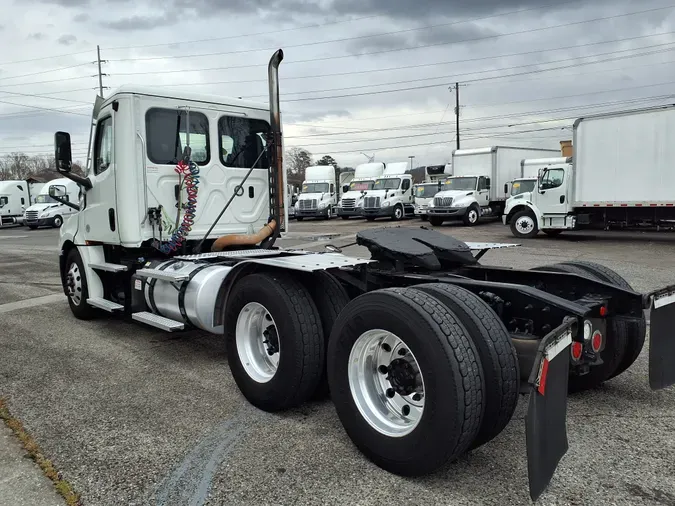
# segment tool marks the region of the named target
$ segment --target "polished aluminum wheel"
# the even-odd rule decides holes
[[[477,210],[472,208],[468,212],[468,219],[469,223],[474,224],[478,221],[479,217],[479,214]]]
[[[73,262],[70,266],[66,276],[66,286],[68,295],[76,306],[80,305],[82,301],[82,284],[81,273],[77,263]]]
[[[402,339],[388,331],[373,329],[362,334],[353,345],[349,359],[348,380],[352,396],[359,411],[366,421],[378,432],[391,437],[402,437],[412,432],[421,420],[424,408],[424,383],[417,360]]]
[[[280,345],[277,327],[270,313],[262,304],[255,302],[250,302],[243,307],[237,319],[236,328],[236,345],[240,360],[247,374],[255,381],[259,383],[269,382],[274,376],[278,368],[280,355]]]
[[[531,216],[521,216],[516,222],[515,226],[516,230],[519,234],[526,235],[530,234],[533,230],[535,225],[534,220]]]

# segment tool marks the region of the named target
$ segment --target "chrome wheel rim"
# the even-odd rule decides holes
[[[56,227],[60,227],[62,223],[62,221],[61,219],[57,217],[54,222],[54,223]]]
[[[82,303],[82,284],[81,273],[77,264],[78,263],[73,262],[70,267],[67,273],[66,280],[67,289],[68,295],[75,305],[78,306]]]
[[[478,214],[476,210],[472,209],[470,210],[469,211],[469,219],[470,223],[475,223],[478,219]]]
[[[521,234],[526,235],[530,233],[534,228],[534,220],[528,216],[524,216],[517,220],[516,225],[516,230]]]
[[[278,368],[280,356],[280,347],[277,326],[268,310],[261,304],[257,302],[250,302],[243,307],[238,316],[236,326],[236,340],[237,350],[241,363],[249,377],[259,383],[268,383],[274,376]]]
[[[394,334],[385,330],[373,329],[362,334],[355,342],[350,353],[348,371],[348,379],[352,397],[360,413],[370,426],[379,432],[390,437],[402,437],[412,432],[418,425],[423,415],[425,399],[424,383],[418,362],[404,341]]]
[[[402,218],[402,213],[403,215],[401,208],[396,208],[395,211],[395,217],[398,219]]]

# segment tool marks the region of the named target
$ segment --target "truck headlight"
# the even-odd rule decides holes
[[[325,209],[329,204],[329,202],[324,202],[326,201],[318,203],[318,208],[321,209]]]
[[[435,207],[434,200],[431,200],[428,205],[429,208],[433,208]]]
[[[391,204],[391,202],[389,201],[383,201],[381,205],[382,208],[386,208],[390,206]]]
[[[453,207],[460,208],[464,208],[469,206],[472,202],[473,201],[464,200],[466,201],[453,202]]]

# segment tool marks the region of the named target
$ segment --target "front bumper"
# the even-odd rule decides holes
[[[328,208],[323,209],[301,210],[295,210],[295,217],[327,217],[328,213]]]
[[[420,208],[416,207],[414,213],[415,211],[415,215],[427,215],[428,213],[428,209],[430,208]]]
[[[428,216],[432,217],[453,218],[463,218],[468,211],[469,207],[455,208],[439,208],[435,207],[433,208],[428,208],[427,211]]]
[[[28,226],[53,226],[55,218],[56,217],[49,217],[47,218],[40,218],[36,220],[24,220],[23,223]]]
[[[357,207],[353,208],[349,208],[337,207],[336,209],[338,217],[339,216],[355,216],[362,217],[363,215],[362,208]]]
[[[390,206],[385,208],[363,208],[363,216],[368,217],[388,217],[393,216],[394,212],[394,206]]]

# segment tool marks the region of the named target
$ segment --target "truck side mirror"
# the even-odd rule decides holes
[[[485,188],[488,190],[490,190],[491,186],[491,181],[489,177],[485,179]]]
[[[349,185],[345,185],[342,187],[342,191],[343,193],[347,193],[349,190]]]
[[[70,133],[60,131],[55,133],[54,141],[55,147],[55,151],[56,167],[58,172],[66,173],[70,173],[72,168],[72,157]]]
[[[504,193],[507,194],[508,194],[508,183],[505,183],[504,186]]]

